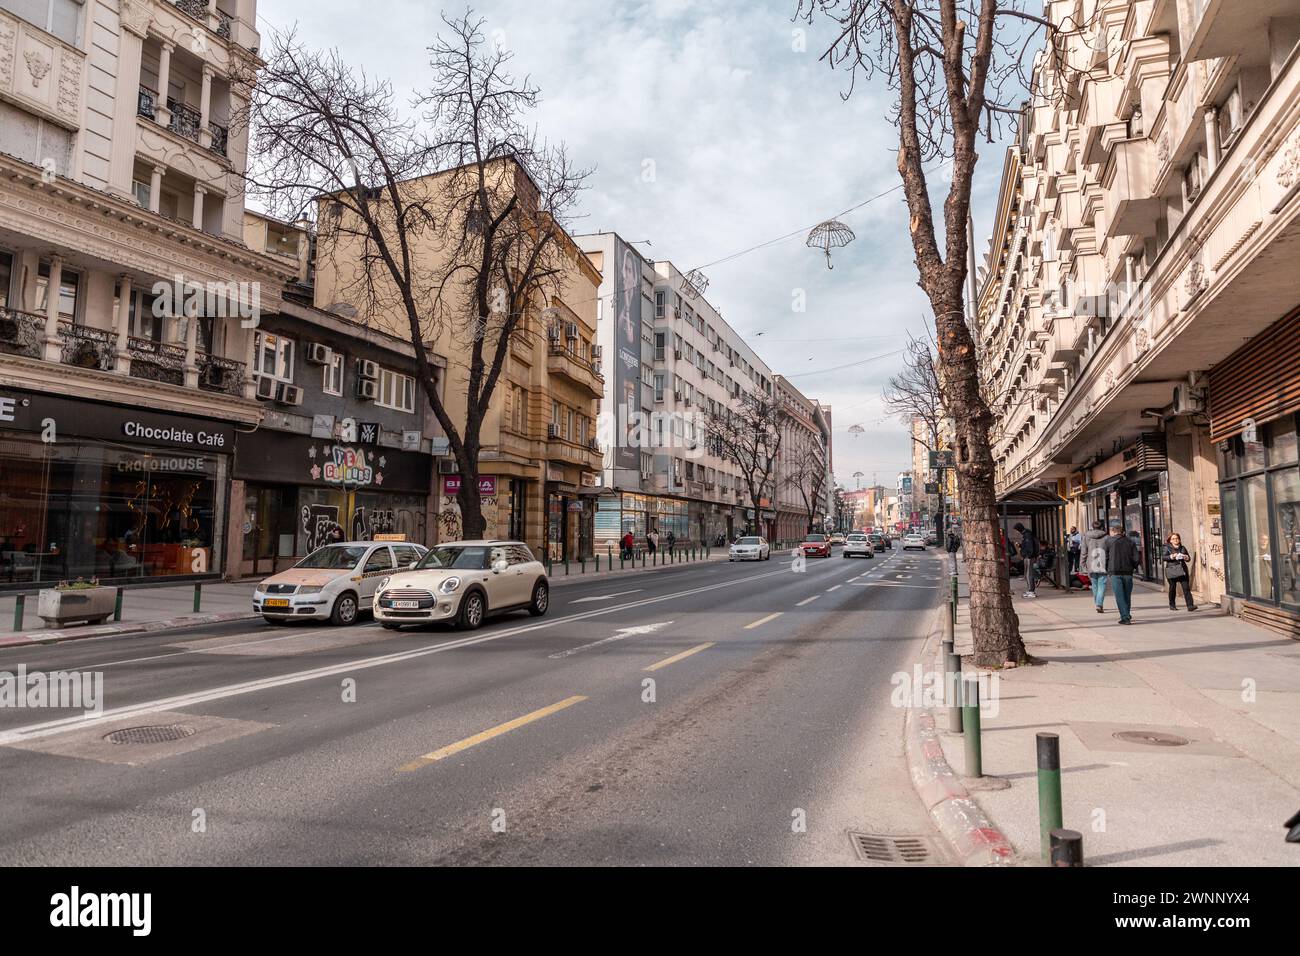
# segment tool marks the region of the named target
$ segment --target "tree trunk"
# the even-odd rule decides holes
[[[1027,658],[1012,603],[1005,548],[1001,547],[995,485],[995,470],[989,437],[993,416],[980,394],[976,353],[965,323],[960,287],[955,295],[933,300],[938,335],[946,347],[939,348],[945,404],[956,431],[956,467],[964,534],[964,559],[970,588],[969,611],[974,648],[973,661],[976,667],[999,667],[1009,662],[1023,663]]]
[[[461,479],[457,500],[461,514],[461,532],[463,540],[478,540],[486,538],[486,523],[482,511],[481,496],[479,492],[478,448],[477,435],[467,436],[462,455],[457,456]]]

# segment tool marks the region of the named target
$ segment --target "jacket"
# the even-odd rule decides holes
[[[1105,540],[1108,536],[1106,532],[1101,530],[1089,529],[1084,536],[1082,552],[1086,557],[1083,567],[1085,571],[1091,575],[1106,574],[1106,563]]]
[[[1020,544],[1020,552],[1022,556],[1028,559],[1032,559],[1038,556],[1041,550],[1038,540],[1032,531],[1027,529],[1022,534]]]
[[[1190,560],[1190,553],[1185,545],[1180,545],[1175,549],[1172,545],[1166,544],[1163,548],[1162,557],[1166,567],[1182,565],[1184,571],[1187,571],[1187,565]],[[1177,558],[1173,557],[1176,554],[1180,556]]]
[[[1140,560],[1140,554],[1136,542],[1126,534],[1121,534],[1117,536],[1108,536],[1105,543],[1106,563],[1106,571],[1107,575],[1131,576],[1139,566]]]

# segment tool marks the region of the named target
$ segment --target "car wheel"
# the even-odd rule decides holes
[[[337,626],[343,626],[355,624],[358,614],[357,596],[352,592],[348,591],[340,595],[336,600],[333,606],[330,617],[330,623]]]
[[[539,580],[534,586],[528,610],[532,616],[544,616],[549,608],[549,585],[544,581]]]
[[[457,620],[457,627],[462,630],[474,630],[482,624],[485,610],[484,596],[478,591],[471,591],[462,600]]]

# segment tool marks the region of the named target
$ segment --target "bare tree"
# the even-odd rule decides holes
[[[994,463],[989,436],[994,419],[981,388],[975,341],[966,320],[964,301],[968,251],[967,228],[978,135],[992,136],[1003,120],[1019,117],[1025,95],[1039,95],[1026,81],[1026,52],[1036,33],[1046,31],[1043,55],[1065,62],[1067,45],[1060,26],[1026,11],[1026,0],[799,0],[796,17],[832,19],[839,32],[823,58],[850,71],[849,98],[858,79],[883,75],[896,97],[890,117],[899,132],[897,163],[910,216],[910,232],[919,279],[936,319],[937,371],[943,398],[954,426],[957,474],[965,529],[965,556],[970,582],[970,611],[977,666],[994,666],[1026,659],[1001,555],[997,518]],[[943,205],[941,229],[936,226],[926,165],[943,158],[951,161],[951,179]]]
[[[465,537],[482,538],[486,529],[478,489],[481,430],[513,340],[540,332],[545,312],[563,291],[568,239],[564,227],[589,171],[573,168],[563,148],[543,143],[524,118],[538,104],[538,88],[509,72],[510,53],[485,40],[482,21],[465,16],[442,19],[447,29],[429,48],[432,84],[415,102],[416,116],[399,111],[390,85],[351,68],[337,53],[308,50],[290,32],[265,35],[265,68],[244,80],[251,94],[243,120],[250,132],[249,193],[283,219],[315,218],[318,263],[334,269],[349,302],[368,323],[394,319],[415,348],[419,383],[458,463],[461,480],[457,498]],[[464,377],[464,413],[456,416],[430,361],[429,346],[443,336],[450,336],[449,360]]]
[[[724,406],[708,414],[705,424],[707,437],[717,455],[733,461],[740,470],[755,516],[755,532],[761,529],[762,500],[772,487],[777,457],[780,452],[788,414],[778,401],[762,396],[746,394],[735,401],[730,409]]]
[[[823,531],[821,507],[826,478],[825,450],[818,436],[801,428],[795,428],[790,438],[789,445],[781,449],[781,458],[785,466],[783,478],[784,484],[796,490],[801,498],[808,516],[806,531]]]
[[[934,354],[930,342],[909,336],[901,371],[890,378],[883,391],[883,402],[886,409],[908,425],[918,419],[924,423],[927,441],[924,447],[935,451],[939,445],[941,424],[945,416]]]

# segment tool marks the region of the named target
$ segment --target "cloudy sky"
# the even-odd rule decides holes
[[[893,483],[898,471],[910,467],[909,437],[881,407],[880,389],[897,367],[907,331],[923,332],[928,310],[916,280],[894,150],[897,135],[886,119],[887,89],[861,84],[846,103],[847,76],[817,61],[835,34],[827,22],[794,22],[795,0],[477,0],[473,6],[493,40],[514,51],[516,72],[529,74],[543,96],[535,120],[544,137],[565,142],[576,161],[596,168],[573,231],[616,230],[628,240],[651,240],[642,250],[689,271],[797,230],[801,235],[707,268],[710,300],[776,372],[786,375],[809,396],[833,405],[835,473],[842,484]],[[297,26],[303,42],[340,49],[346,58],[406,92],[428,83],[427,44],[440,28],[439,11],[460,14],[465,7],[421,0],[374,0],[364,5],[338,0],[261,0],[259,28]],[[834,270],[803,242],[807,229],[891,188],[890,194],[842,217],[858,239],[834,254]],[[977,237],[986,236],[1003,146],[985,146],[977,180]],[[797,313],[792,304],[802,295],[807,308]],[[865,434],[847,433],[857,423]]]

